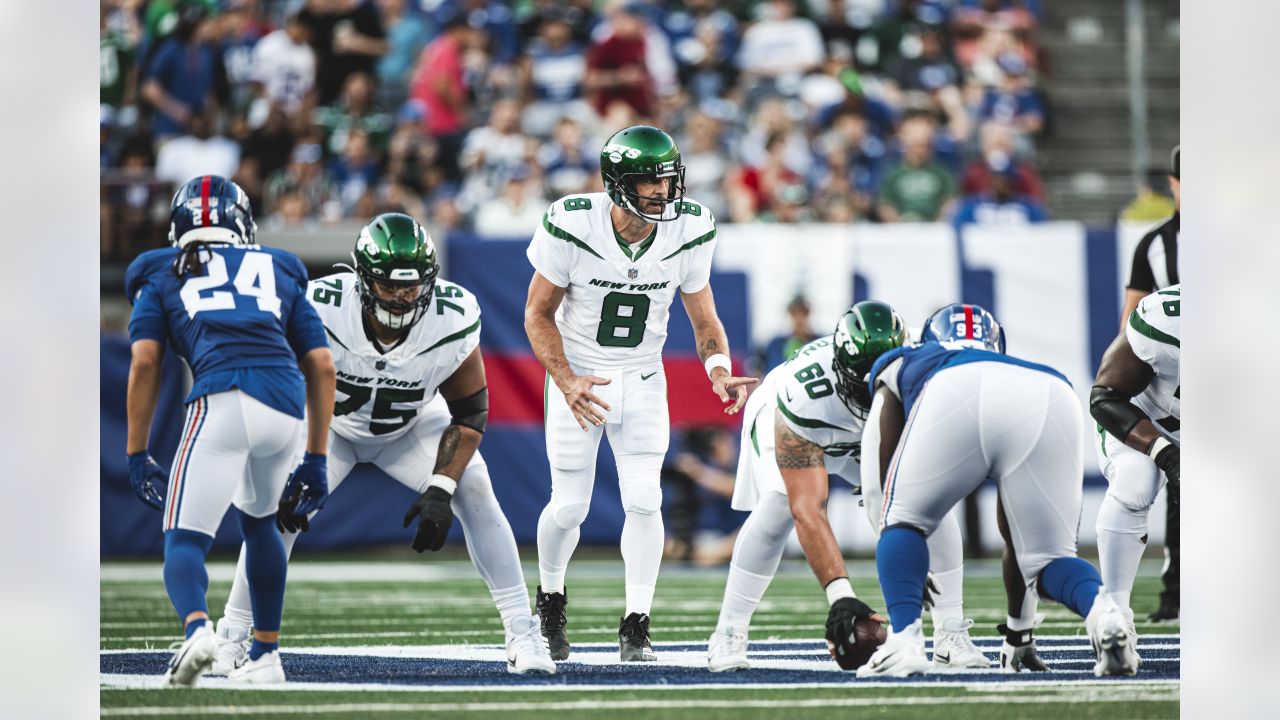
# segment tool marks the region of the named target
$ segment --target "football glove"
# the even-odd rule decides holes
[[[453,521],[453,512],[451,506],[452,494],[439,486],[430,486],[410,507],[403,520],[403,526],[407,529],[415,517],[419,518],[418,528],[412,544],[413,548],[419,553],[429,550],[438,551],[443,545]]]
[[[1180,448],[1176,445],[1170,443],[1158,452],[1154,458],[1155,464],[1165,473],[1171,489],[1179,487],[1180,481]],[[1176,490],[1169,493],[1170,500],[1176,504],[1178,499],[1178,494]]]
[[[150,455],[146,450],[128,456],[128,461],[131,486],[136,496],[144,503],[160,511],[164,509],[168,475]]]
[[[328,497],[327,478],[327,459],[325,455],[309,453],[304,454],[303,460],[289,477],[282,494],[276,516],[278,528],[283,532],[304,532],[310,529],[308,516],[323,507]]]
[[[923,611],[929,611],[934,607],[936,596],[942,592],[933,573],[931,572],[927,574],[926,583],[924,587],[923,602]]]
[[[845,670],[856,669],[853,653],[856,640],[854,633],[854,622],[860,618],[869,618],[875,612],[859,598],[839,598],[831,605],[826,624],[826,638],[830,652],[840,667]]]
[[[1024,670],[1035,672],[1042,672],[1049,671],[1049,667],[1038,656],[1032,630],[1011,630],[1008,625],[1002,623],[996,628],[1004,637],[1000,655],[1000,665],[1002,672],[1020,672]],[[1044,615],[1037,615],[1037,622],[1042,619]]]

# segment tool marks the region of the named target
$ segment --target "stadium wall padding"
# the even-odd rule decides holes
[[[738,225],[720,227],[712,285],[736,363],[753,347],[786,330],[785,303],[800,290],[809,298],[819,333],[856,299],[878,297],[892,302],[915,327],[935,308],[958,299],[987,305],[1005,325],[1011,352],[1062,369],[1084,401],[1101,355],[1119,328],[1121,273],[1128,267],[1114,229],[1087,229],[1079,223],[1055,222],[1027,228],[967,228],[962,234],[944,224],[829,226]],[[528,240],[487,240],[456,232],[446,239],[446,277],[475,293],[482,308],[482,339],[492,403],[489,428],[481,445],[500,502],[521,545],[535,543],[537,519],[551,488],[541,427],[544,374],[523,333],[523,308],[532,269],[524,255]],[[126,427],[125,400],[129,362],[128,338],[104,333],[101,342],[101,553],[104,557],[160,555],[162,547],[160,514],[137,501],[130,489],[124,451]],[[372,466],[357,466],[299,542],[304,551],[409,544],[412,535],[400,522],[414,495]],[[695,351],[691,328],[680,302],[672,304],[665,358],[674,428],[716,423],[736,427],[711,393]],[[613,459],[606,440],[601,449],[591,511],[581,530],[583,544],[616,544],[623,520]],[[167,360],[151,450],[166,468],[174,455],[183,414],[184,374],[172,356]],[[230,515],[217,535],[215,549],[232,549],[238,541]],[[1085,448],[1087,486],[1101,483],[1091,446]],[[455,523],[449,542],[462,543],[461,527]]]

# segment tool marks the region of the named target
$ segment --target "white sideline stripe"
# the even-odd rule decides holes
[[[1045,679],[978,682],[955,680],[898,681],[858,680],[851,674],[845,674],[845,683],[729,683],[719,682],[671,685],[661,685],[654,683],[604,684],[507,684],[449,685],[425,685],[362,683],[316,683],[298,682],[270,685],[255,685],[253,690],[278,691],[341,691],[446,693],[491,692],[635,691],[659,689],[663,692],[715,690],[749,690],[828,689],[847,687],[856,689],[949,688],[961,688],[971,692],[987,692],[1024,693],[1030,689],[1050,690],[1054,689],[1111,688],[1139,686],[1153,690],[1179,691],[1179,682],[1166,679],[1125,678],[1121,680],[1095,679],[1091,674],[1077,679]],[[104,675],[100,679],[100,687],[105,690],[169,689],[161,675]],[[244,689],[244,686],[230,686],[225,678],[205,677],[200,680],[198,689]]]
[[[103,708],[101,716],[140,716],[269,714],[354,713],[393,712],[417,713],[456,712],[519,712],[532,711],[691,709],[770,709],[860,707],[895,705],[964,705],[984,703],[1027,704],[1058,703],[1066,704],[1112,702],[1165,702],[1177,700],[1177,695],[1165,692],[1101,692],[1057,695],[1026,696],[982,695],[947,697],[904,697],[771,700],[645,700],[613,701],[587,700],[536,702],[460,703],[352,703],[307,706],[287,705],[248,705],[240,707],[159,707]]]

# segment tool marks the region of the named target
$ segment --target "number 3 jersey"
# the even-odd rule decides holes
[[[341,437],[354,441],[397,438],[408,430],[424,406],[434,398],[438,388],[479,345],[480,309],[473,295],[456,284],[440,279],[436,281],[432,301],[401,343],[383,353],[368,336],[356,274],[347,271],[310,282],[308,295],[327,332],[337,368],[337,395],[331,428]]]
[[[701,290],[709,281],[716,230],[712,212],[692,201],[680,202],[681,213],[674,221],[654,223],[654,232],[643,242],[629,245],[616,234],[610,214],[614,204],[604,192],[568,196],[551,204],[526,251],[535,270],[556,286],[568,289],[555,317],[567,359],[572,365],[590,370],[631,368],[659,361],[667,334],[669,308],[678,290],[689,294]]]
[[[181,251],[175,247],[144,252],[128,266],[125,282],[127,296],[134,305],[129,326],[131,341],[152,340],[169,344],[190,366],[194,381],[186,403],[208,395],[237,388],[270,407],[297,418],[304,417],[305,384],[297,362],[312,349],[327,346],[324,330],[314,310],[305,300],[307,273],[299,258],[284,250],[253,245],[236,246],[211,246],[201,251],[204,269],[179,276],[172,268]]]
[[[832,369],[835,354],[831,335],[817,339],[802,347],[793,358],[769,373],[765,382],[772,385],[776,396],[776,408],[791,430],[801,437],[821,447],[824,453],[824,464],[829,474],[838,474],[855,487],[859,485],[860,446],[866,417],[865,412],[856,415],[835,392],[835,378]]]
[[[1126,329],[1127,340],[1137,357],[1152,368],[1155,374],[1145,391],[1133,399],[1133,403],[1174,438],[1180,438],[1180,285],[1175,285],[1144,297],[1130,316]]]

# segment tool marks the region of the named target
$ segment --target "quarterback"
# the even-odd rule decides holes
[[[621,661],[653,661],[648,622],[663,546],[659,471],[669,443],[669,419],[661,352],[666,338],[670,304],[678,293],[691,320],[698,349],[714,390],[732,414],[740,411],[753,378],[732,377],[726,334],[717,316],[709,280],[717,227],[709,210],[684,196],[684,168],[678,148],[668,134],[651,126],[632,126],[611,136],[599,158],[606,192],[566,196],[550,205],[528,248],[534,270],[525,311],[525,325],[533,350],[548,373],[545,394],[545,433],[552,480],[551,498],[538,520],[539,582],[537,605],[553,660],[567,659],[565,572],[590,504],[598,444],[606,430],[616,459],[625,518],[620,542],[625,568],[625,612],[618,629]]]
[[[872,611],[854,595],[840,551],[826,517],[829,474],[839,474],[858,489],[862,433],[871,398],[865,380],[877,356],[905,343],[908,334],[901,318],[887,303],[866,300],[853,305],[840,319],[834,333],[811,342],[766,376],[745,406],[737,478],[733,500],[733,509],[751,511],[736,539],[719,620],[708,646],[708,666],[714,672],[747,668],[747,633],[750,619],[777,570],[790,530],[795,527],[812,569],[826,591],[830,607],[827,628],[833,654],[843,667],[854,618],[872,616]],[[930,540],[935,664],[941,669],[990,667],[988,661],[970,639],[962,605],[963,558],[960,524],[953,511]]]
[[[440,268],[434,242],[418,222],[405,214],[389,213],[378,216],[360,231],[353,254],[355,269],[311,281],[306,295],[323,323],[335,357],[338,396],[329,440],[328,487],[334,491],[356,463],[369,462],[421,495],[404,517],[404,526],[419,521],[413,546],[418,552],[441,549],[456,513],[462,525],[470,556],[488,586],[506,629],[509,672],[518,673],[556,671],[530,607],[513,533],[494,496],[486,464],[476,451],[487,422],[488,398],[479,341],[480,310],[473,295],[456,284],[437,278]],[[242,641],[251,622],[250,585],[243,551],[233,588],[217,633],[221,644],[215,671],[229,671],[242,661]],[[287,550],[309,526],[308,515],[284,503],[277,517]]]
[[[1134,637],[1130,595],[1147,536],[1149,510],[1161,486],[1167,481],[1169,502],[1177,502],[1180,477],[1180,284],[1144,297],[1130,316],[1124,333],[1119,335],[1105,353],[1090,398],[1090,413],[1098,424],[1098,441],[1095,446],[1101,467],[1109,485],[1097,517],[1098,546],[1103,580],[1113,600],[1123,609]]]

